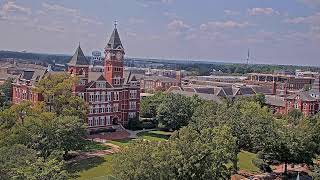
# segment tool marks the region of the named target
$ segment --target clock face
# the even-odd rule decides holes
[[[117,60],[122,60],[123,56],[124,55],[120,52],[119,51],[116,55]]]

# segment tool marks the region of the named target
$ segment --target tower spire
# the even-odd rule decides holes
[[[116,20],[115,19],[114,24],[115,29],[117,29],[118,21]]]
[[[118,21],[115,21],[114,24],[115,27],[108,43],[105,49],[121,50],[123,50],[123,48],[120,38],[117,28]]]

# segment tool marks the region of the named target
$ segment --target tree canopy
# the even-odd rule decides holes
[[[131,145],[127,148],[118,154],[116,154],[113,160],[113,168],[117,177],[121,179],[196,179],[228,179],[231,175],[231,170],[228,164],[237,158],[233,152],[235,147],[235,139],[231,134],[229,128],[223,126],[218,128],[205,129],[200,132],[198,132],[188,127],[185,127],[175,133],[169,141],[160,143],[156,142],[140,141]]]

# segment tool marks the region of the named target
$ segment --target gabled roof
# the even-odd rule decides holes
[[[105,78],[103,75],[99,75],[101,76],[99,77],[95,80],[92,82],[102,81],[106,82],[106,88],[112,88],[112,84],[111,86],[110,84]]]
[[[214,94],[214,88],[212,87],[198,87],[200,88],[195,88],[195,91],[198,93],[210,94]]]
[[[241,96],[242,95],[252,95],[256,94],[254,90],[252,89],[254,88],[248,87],[240,87]]]
[[[28,70],[24,71],[22,75],[22,79],[28,80],[32,80],[32,79],[34,75],[35,71],[26,71]]]
[[[74,66],[81,65],[79,66],[88,65],[90,64],[86,57],[85,56],[80,46],[80,44],[68,64],[70,66]]]
[[[134,74],[133,77],[132,76],[131,81],[137,81],[136,77],[135,76]]]
[[[105,77],[102,75],[96,80],[99,81],[106,81]]]
[[[316,98],[312,97],[309,93],[310,92],[304,91],[300,92],[299,92],[295,94],[288,96],[286,99],[292,100],[298,98],[302,100],[303,101],[316,101]]]
[[[120,38],[117,28],[115,28],[106,47],[108,49],[113,49],[115,50],[121,48],[119,49],[123,49],[123,48]]]

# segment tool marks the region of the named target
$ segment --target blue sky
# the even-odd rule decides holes
[[[131,57],[206,60],[229,62],[245,62],[247,49],[250,48],[252,55],[251,63],[285,64],[316,65],[320,67],[320,0],[0,0],[0,50],[10,50],[67,54],[72,54],[79,42],[87,55],[93,50],[103,50],[113,29],[113,20],[118,20],[118,27],[127,55]]]

